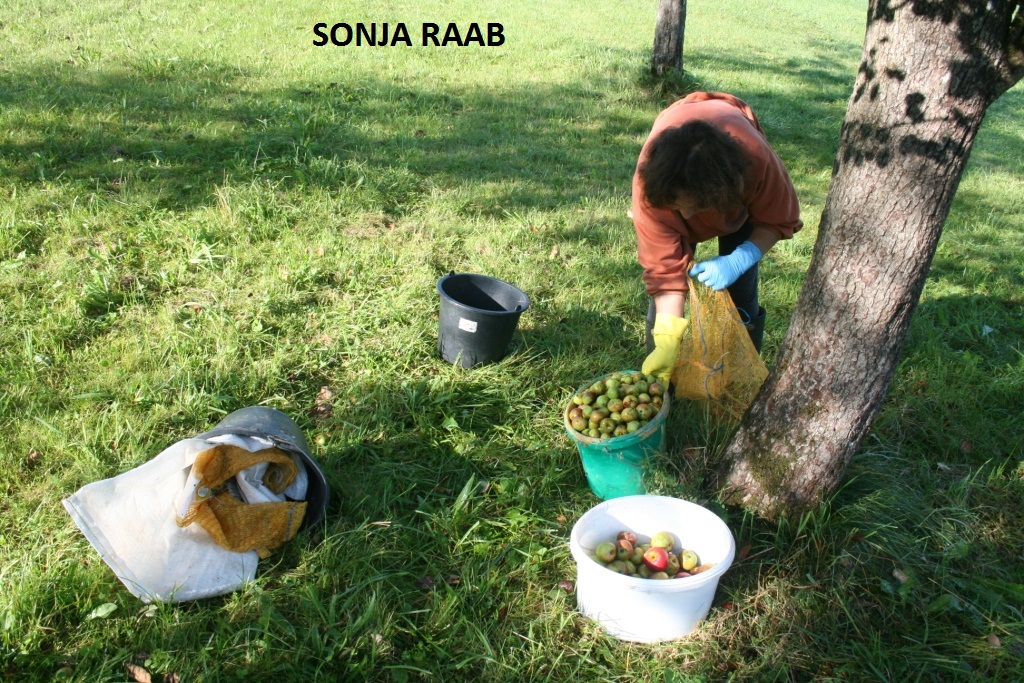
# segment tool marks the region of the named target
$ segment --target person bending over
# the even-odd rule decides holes
[[[659,114],[641,151],[632,185],[632,215],[638,241],[638,259],[643,269],[643,281],[651,299],[646,322],[648,355],[641,369],[669,382],[687,321],[683,316],[689,275],[714,290],[727,289],[758,351],[760,351],[766,315],[758,300],[758,261],[781,239],[788,239],[803,226],[796,193],[785,166],[770,146],[752,109],[740,99],[727,93],[695,92],[676,102]],[[697,244],[717,237],[719,256],[697,263],[693,257]]]

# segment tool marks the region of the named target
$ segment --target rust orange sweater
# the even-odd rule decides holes
[[[751,163],[745,178],[744,208],[727,215],[715,210],[703,211],[685,220],[676,210],[654,208],[647,201],[636,172],[632,184],[632,214],[638,240],[638,256],[647,292],[652,295],[662,291],[684,291],[688,288],[686,274],[693,260],[691,245],[739,230],[749,218],[754,227],[767,228],[786,240],[802,227],[795,189],[783,164],[770,146],[752,109],[740,99],[725,93],[695,92],[669,106],[655,120],[651,133],[640,154],[638,168],[646,160],[652,139],[663,130],[695,120],[703,120],[730,134],[746,152]]]

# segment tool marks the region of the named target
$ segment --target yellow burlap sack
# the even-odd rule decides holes
[[[723,421],[735,421],[741,418],[767,377],[768,371],[755,348],[735,306],[726,290],[716,291],[691,281],[688,296],[688,331],[680,345],[673,377],[676,397],[697,401],[707,406],[712,415]]]
[[[307,503],[290,501],[247,503],[237,498],[225,488],[226,482],[243,470],[262,463],[268,463],[261,483],[272,492],[280,494],[293,482],[299,470],[293,456],[275,447],[251,452],[233,445],[221,444],[196,455],[189,481],[190,490],[185,509],[178,513],[177,520],[179,526],[184,527],[195,522],[208,532],[217,544],[229,550],[240,552],[256,550],[261,558],[267,557],[271,550],[294,536],[304,519]]]

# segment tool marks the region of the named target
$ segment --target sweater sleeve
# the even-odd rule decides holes
[[[655,208],[648,203],[640,182],[639,173],[634,173],[632,188],[632,214],[638,242],[638,260],[643,269],[642,277],[648,294],[652,296],[662,291],[688,291],[687,273],[694,257],[688,240],[684,238],[686,231],[685,223],[679,213],[673,210]]]
[[[757,155],[752,173],[748,174],[748,181],[751,185],[747,193],[747,205],[751,222],[755,228],[765,228],[778,235],[780,239],[790,239],[803,225],[800,215],[800,207],[793,184],[787,171],[782,162],[765,141],[760,155]]]

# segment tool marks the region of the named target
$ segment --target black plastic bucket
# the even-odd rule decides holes
[[[501,360],[506,354],[510,340],[518,324],[520,316],[530,305],[529,297],[518,288],[497,278],[478,274],[457,274],[453,272],[438,281],[437,288],[441,299],[439,325],[438,351],[447,362],[468,368]]]
[[[297,424],[286,414],[266,406],[249,406],[232,412],[222,419],[214,429],[199,435],[195,438],[205,439],[228,434],[233,434],[251,437],[260,437],[270,440],[280,449],[298,455],[304,464],[308,476],[307,505],[306,512],[301,529],[306,529],[323,521],[329,500],[329,488],[324,473],[319,465],[311,456],[307,441]]]

